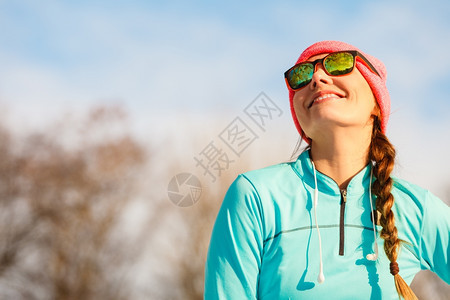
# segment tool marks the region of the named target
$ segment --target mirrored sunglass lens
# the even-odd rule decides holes
[[[298,66],[294,68],[289,71],[288,76],[289,85],[290,85],[292,89],[298,89],[306,85],[311,81],[314,69],[312,65],[313,64],[306,63],[308,64],[303,64]]]
[[[342,53],[335,53],[328,56],[323,63],[325,68],[329,74],[334,75],[342,75],[347,74],[351,72],[354,66],[354,58],[352,54],[350,53],[344,52],[340,52]]]

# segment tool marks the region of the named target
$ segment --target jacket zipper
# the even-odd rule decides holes
[[[344,255],[344,242],[345,238],[344,225],[345,217],[344,219],[345,213],[345,209],[347,198],[347,192],[344,188],[340,191],[341,193],[341,197],[340,216],[339,235],[339,255],[342,256]]]

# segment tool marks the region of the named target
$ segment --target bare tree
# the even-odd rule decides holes
[[[118,234],[121,212],[135,194],[134,182],[146,157],[144,149],[129,135],[109,132],[109,128],[123,121],[124,115],[119,108],[99,108],[92,111],[88,118],[77,124],[72,124],[67,120],[45,133],[34,134],[15,142],[4,128],[0,128],[0,181],[1,226],[0,231],[1,244],[0,253],[0,297],[22,299],[127,299],[131,292],[123,282],[119,270],[130,261],[129,248],[120,242],[123,237]],[[67,134],[72,136],[69,140],[63,141]]]

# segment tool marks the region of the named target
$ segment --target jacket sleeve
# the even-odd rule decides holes
[[[450,264],[449,266],[450,250],[449,244],[450,236],[450,210],[449,206],[430,193],[428,192],[422,225],[421,252],[421,264],[423,269],[428,269],[434,272],[447,283],[450,284]]]
[[[218,214],[212,233],[207,259],[205,273],[205,284],[204,299],[257,299],[258,281],[263,246],[262,221],[262,215],[260,201],[258,194],[251,182],[243,175],[239,175],[229,188]]]

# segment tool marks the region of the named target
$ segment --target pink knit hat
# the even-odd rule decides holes
[[[381,113],[381,130],[385,134],[390,112],[390,97],[386,85],[386,77],[387,73],[384,64],[376,58],[370,55],[364,53],[352,45],[338,41],[321,41],[323,42],[318,42],[312,45],[302,52],[296,63],[297,64],[307,60],[311,57],[319,54],[328,53],[339,51],[352,50],[356,50],[365,56],[376,69],[381,76],[381,78],[366,67],[364,64],[357,60],[356,65],[357,68],[368,83],[378,103]],[[289,89],[289,97],[291,111],[296,127],[301,135],[303,133],[294,110],[293,103],[293,97],[295,92]],[[305,137],[305,141],[309,142]]]

